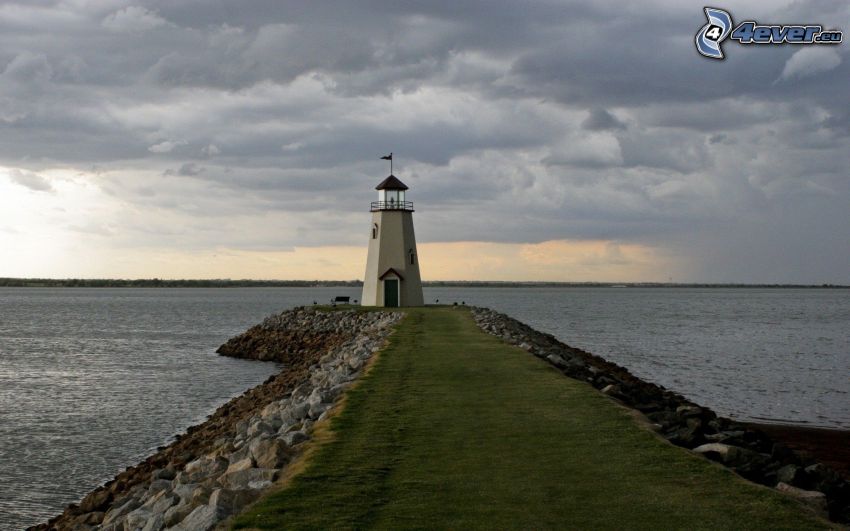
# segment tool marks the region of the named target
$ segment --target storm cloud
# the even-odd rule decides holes
[[[265,1],[205,0],[64,2],[45,1],[0,3],[0,164],[8,181],[23,193],[86,199],[96,193],[112,202],[67,219],[57,214],[49,221],[117,248],[196,249],[267,249],[365,244],[366,208],[387,169],[379,157],[393,151],[397,175],[408,184],[417,209],[417,236],[421,242],[483,242],[533,244],[555,240],[608,241],[613,245],[643,245],[676,260],[676,281],[850,283],[850,63],[846,44],[816,47],[724,45],[726,61],[705,60],[693,48],[694,33],[706,23],[701,5],[669,1],[634,2],[398,1]],[[814,23],[850,31],[850,5],[839,0],[726,3],[733,17],[769,23]],[[0,214],[9,234],[37,237],[29,222]]]

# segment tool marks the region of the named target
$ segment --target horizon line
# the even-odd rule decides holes
[[[203,278],[196,279],[180,278],[88,278],[0,277],[0,287],[120,287],[124,286],[129,287],[209,287],[233,285],[237,287],[277,287],[344,286],[353,287],[362,285],[363,281],[359,279],[342,280],[296,279],[257,279]],[[848,289],[850,285],[830,282],[818,283],[744,282],[711,282],[611,281],[561,281],[539,280],[422,280],[423,286],[437,287],[441,285],[477,287],[511,286],[582,287],[769,287],[804,288],[837,288]]]

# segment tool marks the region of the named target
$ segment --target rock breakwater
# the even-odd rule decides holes
[[[277,375],[222,406],[202,424],[191,427],[175,441],[141,463],[126,470],[48,522],[29,529],[48,530],[156,531],[161,529],[204,530],[212,528],[256,499],[271,485],[310,438],[313,424],[323,419],[344,390],[358,377],[367,361],[381,346],[402,314],[390,312],[322,311],[306,308],[297,308],[271,317],[221,346],[218,351],[221,355],[285,363],[284,369]]]
[[[795,497],[838,522],[850,524],[850,484],[832,469],[792,450],[755,428],[717,415],[708,408],[697,405],[676,393],[635,377],[626,369],[582,350],[567,346],[549,334],[542,333],[506,315],[484,308],[473,307],[470,311],[481,329],[546,361],[571,378],[584,381],[627,406],[644,414],[657,432],[672,443],[689,449],[726,466],[748,480],[768,486]]]

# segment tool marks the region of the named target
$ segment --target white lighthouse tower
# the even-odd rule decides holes
[[[361,300],[364,306],[398,307],[403,306],[422,306],[424,302],[419,269],[419,259],[416,246],[412,216],[414,203],[405,200],[405,192],[409,188],[395,176],[391,174],[375,188],[378,190],[378,201],[371,203],[372,220],[369,243],[367,263]]]

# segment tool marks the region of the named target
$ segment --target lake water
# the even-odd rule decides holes
[[[326,301],[336,294],[359,298],[359,288],[102,289],[0,288],[0,529],[19,529],[50,517],[128,465],[135,464],[232,397],[261,382],[279,368],[273,364],[231,359],[213,353],[222,342],[275,312],[301,304]],[[763,420],[850,429],[850,290],[763,289],[600,288],[426,288],[426,302],[477,304],[502,311],[566,342],[628,367],[634,374],[673,389],[719,413],[746,420]]]

